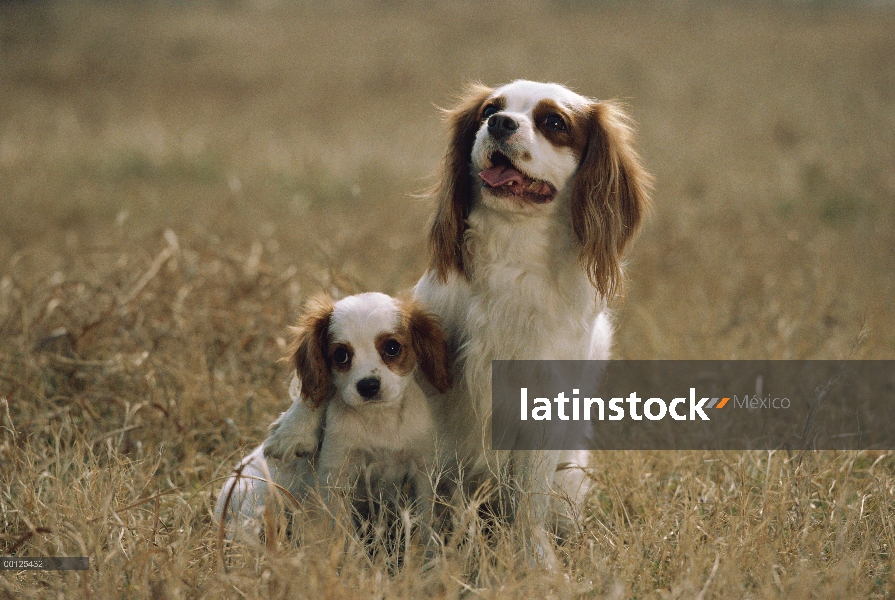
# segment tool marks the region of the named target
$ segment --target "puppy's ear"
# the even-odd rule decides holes
[[[596,102],[588,106],[586,118],[590,131],[586,148],[573,184],[571,206],[574,231],[582,247],[580,256],[591,282],[603,297],[609,298],[623,289],[621,260],[625,249],[638,230],[649,204],[651,177],[642,166],[638,155],[633,146],[633,132],[630,119],[619,104],[611,102]]]
[[[433,194],[436,200],[436,211],[429,233],[429,268],[436,272],[440,281],[446,281],[452,270],[466,275],[462,250],[463,237],[473,195],[471,166],[471,156],[476,134],[481,125],[480,115],[482,106],[494,90],[481,84],[471,84],[455,107],[445,112],[451,138],[441,168],[440,180]]]
[[[301,382],[301,394],[316,408],[322,405],[330,394],[330,373],[328,353],[329,327],[333,311],[333,302],[327,295],[319,295],[308,300],[296,327],[291,328],[293,335],[286,360],[291,361]]]
[[[416,301],[405,302],[405,307],[411,339],[412,347],[418,363],[423,373],[431,384],[440,392],[445,393],[452,386],[451,361],[450,352],[448,346],[446,333],[436,316],[427,311]]]

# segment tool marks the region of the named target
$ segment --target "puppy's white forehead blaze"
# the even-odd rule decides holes
[[[334,307],[330,330],[332,340],[338,342],[349,342],[353,344],[368,344],[372,346],[376,335],[382,332],[388,332],[395,331],[400,324],[401,314],[396,301],[388,295],[372,292],[348,297],[336,303]]]

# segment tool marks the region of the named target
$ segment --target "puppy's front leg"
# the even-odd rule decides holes
[[[322,445],[318,460],[318,481],[321,486],[322,498],[329,515],[331,525],[339,535],[352,535],[355,531],[353,523],[355,503],[359,496],[366,497],[358,492],[359,482],[366,473],[365,466],[356,456],[352,456],[351,448],[339,443],[339,436],[327,436]]]
[[[271,426],[267,439],[263,442],[263,453],[266,458],[276,458],[289,461],[298,456],[311,456],[317,452],[324,422],[324,407],[314,408],[301,396],[297,379],[294,375],[290,388],[290,395],[293,399],[293,403],[288,410],[281,414]]]

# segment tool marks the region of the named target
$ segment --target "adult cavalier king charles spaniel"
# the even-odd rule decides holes
[[[474,84],[455,108],[447,112],[450,140],[436,194],[437,209],[429,234],[429,268],[413,291],[444,322],[455,351],[455,385],[446,398],[433,402],[442,462],[459,477],[467,491],[493,477],[509,484],[513,517],[530,525],[521,530],[534,551],[550,553],[543,537],[550,528],[566,536],[575,520],[589,480],[581,468],[588,465],[587,451],[497,452],[490,450],[491,361],[497,359],[609,359],[612,325],[605,305],[623,286],[623,255],[640,226],[649,201],[650,178],[634,149],[631,121],[618,103],[588,99],[560,85],[519,80],[495,89]]]
[[[587,99],[558,84],[517,81],[498,88],[473,85],[457,107],[447,112],[450,140],[436,194],[437,210],[429,235],[430,267],[415,287],[414,295],[442,321],[453,353],[453,388],[441,395],[431,385],[428,393],[435,423],[439,480],[460,483],[452,488],[458,499],[490,480],[503,482],[506,502],[497,503],[519,527],[527,548],[549,563],[553,559],[546,536],[550,529],[566,537],[576,521],[587,486],[587,451],[501,452],[491,450],[491,361],[497,359],[609,359],[612,329],[606,302],[621,290],[624,253],[639,228],[648,203],[650,179],[633,147],[630,119],[617,103]],[[297,400],[275,425],[263,448],[265,456],[291,460],[296,452],[313,452],[317,436],[297,434],[314,419],[296,418],[313,406],[313,394]]]

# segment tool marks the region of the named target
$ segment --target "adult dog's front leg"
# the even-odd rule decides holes
[[[551,484],[552,477],[555,467],[554,453],[550,451],[536,451],[534,452],[516,452],[513,457],[511,486],[515,489],[517,503],[514,526],[517,535],[522,541],[532,563],[555,568],[557,560],[553,548],[553,525],[557,516],[555,491]]]
[[[263,453],[266,458],[277,458],[288,461],[300,456],[310,456],[316,453],[318,449],[324,421],[324,408],[313,408],[303,398],[299,397],[293,403],[271,426],[267,439],[263,442]]]
[[[435,509],[436,495],[431,474],[424,469],[415,466],[413,476],[414,486],[412,502],[413,512],[413,519],[418,523],[421,544],[424,550],[424,559],[427,565],[431,565],[439,557],[443,547],[443,542],[437,530],[435,520]]]

